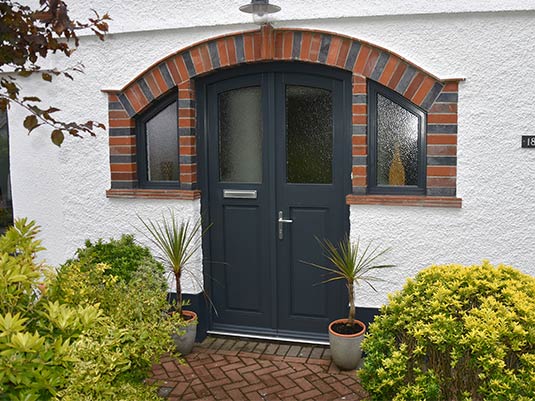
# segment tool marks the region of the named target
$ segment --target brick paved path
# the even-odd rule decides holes
[[[169,357],[163,357],[160,364],[154,366],[151,380],[159,383],[161,395],[172,401],[183,400],[219,400],[248,401],[337,400],[358,401],[366,399],[366,394],[357,381],[355,371],[341,372],[331,362],[329,348],[317,346],[262,342],[237,339],[230,339],[209,337],[201,344],[197,344],[192,353],[185,358],[187,363],[183,364]]]

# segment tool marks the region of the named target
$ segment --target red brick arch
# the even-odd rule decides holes
[[[107,192],[111,196],[147,196],[195,198],[199,196],[196,187],[195,110],[193,78],[220,69],[247,63],[274,61],[297,61],[322,64],[350,71],[353,76],[353,193],[358,195],[366,193],[367,119],[366,80],[371,79],[380,83],[399,93],[428,112],[427,140],[428,146],[427,195],[455,197],[456,183],[457,98],[458,80],[442,80],[392,52],[364,41],[330,32],[295,29],[275,29],[268,25],[259,30],[235,33],[209,39],[176,52],[157,62],[132,80],[121,90],[107,91],[109,98],[109,123],[112,190]],[[178,88],[179,107],[180,161],[180,182],[182,191],[155,192],[148,190],[137,190],[137,176],[134,117],[147,108],[154,100],[174,87]]]

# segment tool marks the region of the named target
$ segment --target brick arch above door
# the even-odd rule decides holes
[[[433,198],[434,206],[461,206],[456,197],[457,107],[459,79],[440,79],[389,50],[358,39],[330,32],[289,28],[276,29],[267,24],[259,30],[233,33],[199,42],[170,55],[152,65],[119,90],[105,90],[109,99],[109,131],[111,184],[110,197],[134,197],[194,199],[200,196],[197,185],[196,142],[195,136],[196,116],[194,78],[222,69],[244,64],[277,61],[316,63],[350,71],[353,75],[352,135],[353,175],[352,181],[353,195],[348,197],[349,203],[359,203],[367,188],[367,78],[376,81],[400,94],[423,109],[428,113],[427,126],[427,195]],[[180,190],[151,190],[138,188],[135,122],[136,116],[173,88],[178,88],[179,122]],[[404,198],[404,205],[427,205],[427,201]]]

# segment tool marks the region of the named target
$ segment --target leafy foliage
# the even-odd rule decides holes
[[[157,275],[152,268],[142,265],[133,273],[129,284],[106,272],[108,265],[98,264],[92,269],[83,269],[79,263],[70,263],[63,266],[57,274],[44,266],[35,262],[35,254],[43,248],[37,238],[39,230],[35,223],[23,219],[17,221],[0,240],[0,387],[0,400],[20,401],[57,400],[74,401],[121,400],[130,401],[159,399],[154,390],[141,382],[154,360],[163,353],[174,350],[170,335],[182,323],[177,316],[167,317],[163,311],[167,308],[165,279],[162,274]]]
[[[333,267],[320,265],[314,263],[304,262],[312,266],[328,272],[331,276],[323,282],[326,283],[339,280],[345,280],[348,291],[349,301],[350,307],[347,325],[354,326],[355,314],[354,286],[363,283],[367,283],[375,290],[371,282],[381,280],[378,278],[370,275],[371,271],[395,266],[391,264],[377,264],[377,260],[390,250],[388,248],[380,251],[379,247],[371,248],[371,242],[364,249],[361,245],[358,239],[356,243],[352,243],[348,236],[335,245],[328,240],[318,241],[324,251],[326,257]]]
[[[111,239],[106,243],[102,238],[93,244],[90,240],[86,240],[85,247],[77,249],[75,259],[67,261],[67,263],[77,263],[82,270],[92,269],[96,264],[103,263],[109,267],[105,272],[124,280],[128,283],[132,278],[133,274],[142,266],[151,268],[157,276],[162,274],[164,270],[163,266],[154,259],[149,249],[137,244],[132,235],[124,234],[119,240]]]
[[[23,107],[30,113],[24,120],[24,127],[30,132],[44,124],[52,128],[51,141],[60,147],[66,134],[79,137],[83,133],[94,135],[94,127],[105,129],[103,124],[93,121],[89,121],[82,123],[61,121],[52,115],[60,110],[54,107],[43,108],[38,105],[42,100],[34,96],[21,96],[21,89],[16,76],[23,77],[39,74],[44,81],[51,82],[54,76],[63,76],[73,80],[72,72],[83,72],[83,65],[79,64],[64,70],[43,70],[38,63],[40,59],[44,59],[51,53],[60,53],[69,58],[79,45],[78,31],[89,29],[102,40],[108,31],[108,25],[106,21],[110,19],[106,13],[102,17],[94,10],[95,16],[83,22],[70,19],[66,3],[60,0],[39,0],[39,8],[35,9],[13,0],[2,0],[0,5],[0,72],[11,73],[0,77],[0,110],[7,110],[11,101]]]
[[[174,213],[174,211],[170,210],[168,220],[164,215],[161,222],[150,220],[144,220],[138,216],[141,222],[147,231],[144,235],[152,242],[161,253],[160,259],[174,273],[177,296],[176,311],[181,315],[183,302],[181,287],[181,277],[183,272],[186,268],[189,261],[201,246],[201,238],[208,228],[202,231],[202,220],[198,219],[195,223],[191,224],[189,220],[180,222]]]
[[[370,326],[370,332],[363,344],[363,350],[368,354],[360,374],[363,386],[369,391],[373,400],[428,400],[454,400],[525,401],[535,399],[535,279],[505,265],[493,266],[486,261],[481,265],[467,267],[459,265],[433,266],[420,272],[414,280],[409,280],[401,291],[390,296],[389,302]]]

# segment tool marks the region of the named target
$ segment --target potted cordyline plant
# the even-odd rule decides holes
[[[179,314],[185,322],[185,328],[184,332],[180,334],[176,333],[172,334],[178,352],[184,355],[188,354],[192,350],[196,336],[197,316],[195,312],[183,309],[184,304],[181,287],[181,278],[183,273],[186,269],[190,260],[201,246],[201,239],[203,234],[208,230],[209,226],[204,230],[202,230],[202,219],[200,218],[192,224],[189,220],[184,221],[180,221],[176,218],[175,214],[171,209],[169,219],[164,216],[161,222],[150,220],[144,220],[138,216],[140,220],[148,232],[143,234],[160,250],[159,258],[171,271],[175,281],[177,298],[176,302],[171,309],[170,313],[175,314]]]
[[[374,270],[393,267],[393,264],[376,264],[377,260],[390,250],[389,248],[382,250],[378,247],[372,248],[370,242],[363,250],[358,239],[354,244],[347,236],[336,245],[327,240],[318,241],[324,250],[325,257],[330,261],[332,266],[325,266],[309,262],[305,263],[328,272],[331,276],[321,283],[327,283],[344,279],[348,291],[349,303],[349,313],[347,319],[339,319],[329,323],[329,340],[332,358],[335,364],[342,370],[349,370],[354,369],[359,365],[362,353],[361,344],[367,326],[355,317],[356,313],[355,302],[355,286],[366,282],[372,289],[376,290],[370,281],[380,281],[381,279],[368,274]]]

